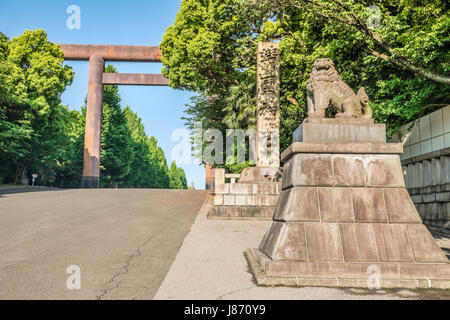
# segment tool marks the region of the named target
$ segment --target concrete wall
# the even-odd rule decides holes
[[[421,118],[414,126],[409,137],[406,141],[404,147],[404,153],[401,157],[406,186],[417,209],[426,225],[438,228],[443,232],[450,233],[450,106],[441,109]],[[404,137],[407,133],[407,128],[411,125],[405,125],[401,131]],[[397,140],[393,138],[393,143]]]
[[[450,106],[448,106],[423,117],[415,124],[411,131],[411,135],[404,145],[404,153],[400,159],[404,160],[412,158],[450,147]],[[411,126],[409,124],[402,127],[401,132],[403,136],[407,133],[407,128]]]

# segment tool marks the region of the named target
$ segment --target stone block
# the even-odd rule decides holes
[[[412,247],[414,255],[415,261],[418,262],[448,263],[448,260],[427,229],[423,224],[407,224],[408,237]]]
[[[410,132],[411,132],[410,140],[410,144],[414,144],[420,142],[420,137],[419,122],[416,122],[412,128]]]
[[[274,220],[281,221],[297,222],[320,221],[319,208],[319,204],[317,188],[293,187],[282,192],[278,203],[277,210],[274,215]]]
[[[417,195],[412,195],[411,198],[414,204],[416,204],[416,205],[423,202],[423,196],[419,194]]]
[[[225,169],[223,168],[215,168],[213,169],[214,175],[214,180],[216,185],[220,184],[224,184],[225,182]]]
[[[446,106],[442,111],[443,111],[443,117],[444,129],[444,133],[449,133],[450,131],[450,106]]]
[[[379,262],[375,239],[371,224],[340,224],[339,226],[344,258],[344,261],[353,262]]]
[[[415,165],[415,170],[416,178],[415,177],[416,186],[414,187],[424,187],[424,172],[423,163],[421,162],[416,162]]]
[[[276,253],[273,260],[279,260],[304,261],[308,260],[308,255],[306,245],[305,225],[302,223],[286,223],[284,231],[281,236]]]
[[[345,123],[338,121],[333,122],[310,123],[304,122],[298,127],[293,136],[295,142],[318,142],[322,143],[337,142],[365,142],[386,143],[386,128],[385,124],[363,123]]]
[[[431,288],[436,289],[446,290],[450,289],[450,281],[448,280],[438,280],[432,279],[430,280],[431,284]]]
[[[310,261],[343,261],[341,241],[339,235],[339,229],[338,224],[330,223],[307,223],[306,225],[307,244]]]
[[[414,260],[413,252],[408,239],[406,225],[402,224],[372,224],[377,246],[379,258],[381,262],[413,262]]]
[[[348,155],[336,155],[332,156],[333,170],[333,186],[352,186],[356,187],[361,186],[365,186],[364,167],[364,161],[362,156]]]
[[[367,187],[405,187],[403,175],[399,156],[395,155],[367,155],[365,158],[366,165],[365,165],[367,177]]]
[[[260,250],[266,255],[272,259],[274,259],[283,231],[284,232],[286,224],[277,221],[273,221],[268,231],[265,235],[259,247]]]
[[[432,152],[432,141],[433,140],[430,139],[420,142],[420,146],[421,154],[426,154]]]
[[[432,169],[432,185],[438,185],[442,184],[442,172],[441,159],[439,158],[433,158],[431,159]]]
[[[436,201],[439,202],[445,202],[450,201],[450,192],[443,192],[441,193],[436,193]]]
[[[416,157],[421,155],[420,143],[415,143],[410,146],[410,153],[411,157]]]
[[[406,188],[409,188],[410,187],[410,183],[409,179],[408,170],[407,166],[402,166],[402,170],[405,183]]]
[[[411,147],[407,146],[406,147],[405,145],[403,154],[400,155],[401,159],[401,160],[405,160],[411,158]]]
[[[251,184],[243,183],[231,183],[230,186],[230,193],[233,194],[242,194],[247,195],[252,193],[253,189]]]
[[[354,218],[352,202],[351,196],[349,188],[318,188],[319,202],[320,215],[321,221],[326,222],[354,222]]]
[[[432,151],[437,151],[445,148],[445,140],[444,135],[442,135],[432,138],[431,143]]]
[[[215,206],[219,205],[223,205],[224,201],[224,196],[222,195],[214,195],[214,204]]]
[[[266,205],[271,206],[276,206],[278,201],[279,196],[277,195],[263,195],[261,196],[265,198],[265,201]]]
[[[309,278],[303,278],[303,277],[297,279],[297,286],[301,287],[306,286],[327,287],[336,287],[338,284],[338,279],[334,278],[317,278],[313,277]]]
[[[256,183],[252,185],[253,189],[253,194],[264,195],[268,195],[279,194],[279,193],[281,189],[281,184],[279,183]]]
[[[230,184],[224,183],[220,183],[222,184],[216,184],[215,186],[214,193],[217,194],[228,194],[230,191]]]
[[[403,145],[400,143],[372,143],[368,142],[364,143],[322,143],[300,142],[293,142],[282,154],[282,161],[285,162],[289,160],[293,155],[300,153],[304,154],[311,153],[318,154],[316,153],[329,154],[360,154],[358,155],[367,154],[395,154],[397,155],[403,153]]]
[[[247,205],[252,206],[270,206],[272,207],[277,205],[278,197],[279,196],[269,195],[250,195],[252,196],[247,196]]]
[[[222,219],[245,220],[272,220],[274,209],[273,207],[265,207],[243,206],[215,206],[211,212],[208,216],[209,219]]]
[[[403,263],[399,264],[399,268],[400,278],[405,279],[418,279],[422,278],[429,279],[431,278],[436,279],[445,279],[450,280],[450,264],[442,264],[420,263]]]
[[[371,273],[371,269],[375,267],[379,269],[380,273],[381,279],[395,278],[399,278],[398,265],[397,263],[378,263],[374,262],[368,263],[362,263],[354,262],[350,263],[346,262],[330,262],[329,266],[331,275],[341,278],[363,278],[367,280]]]
[[[235,197],[236,199],[235,195],[224,195],[224,202],[223,204],[227,206],[234,206],[236,204],[235,201]]]
[[[420,139],[421,141],[432,138],[431,137],[430,116],[430,115],[425,115],[427,116],[421,117],[419,121]]]
[[[416,185],[416,181],[415,168],[414,164],[409,164],[408,167],[408,174],[409,184],[408,188],[414,188]]]
[[[265,265],[265,271],[266,275],[270,277],[275,276],[281,277],[298,276],[304,277],[325,276],[330,276],[329,263],[325,262],[317,261],[308,262],[296,261],[274,261],[272,262],[267,262]]]
[[[289,161],[284,173],[283,180],[283,189],[285,189],[294,186],[332,186],[332,171],[331,156],[322,154],[295,154]]]
[[[247,205],[247,196],[243,195],[236,195],[235,202],[236,205],[239,206],[243,206]]]
[[[430,114],[431,130],[431,136],[434,137],[444,134],[443,112],[443,109],[440,109]]]
[[[402,188],[385,188],[383,190],[386,207],[387,214],[389,223],[420,223],[422,222],[415,206],[408,193],[406,189]]]
[[[436,194],[434,193],[430,193],[432,194],[424,194],[423,197],[423,202],[426,203],[431,203],[436,201]]]
[[[383,189],[379,188],[352,188],[351,190],[353,202],[354,213],[356,222],[374,222],[387,223],[387,217],[386,210],[383,193]]]
[[[423,161],[424,167],[424,186],[432,186],[433,184],[432,170],[431,161],[429,160],[425,160]]]
[[[256,183],[275,182],[279,182],[281,181],[283,169],[278,167],[248,167],[243,170],[239,178],[239,183]]]
[[[443,176],[442,183],[445,184],[449,184],[450,182],[450,156],[441,156],[441,161],[443,173],[442,178]]]
[[[449,148],[450,146],[450,133],[446,133],[443,135],[444,139],[444,148]]]

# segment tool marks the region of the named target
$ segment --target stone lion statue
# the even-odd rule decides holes
[[[369,99],[363,87],[359,89],[358,93],[355,95],[354,91],[345,83],[342,80],[335,68],[332,60],[328,58],[323,58],[316,60],[306,87],[307,95],[308,117],[313,118],[325,118],[326,114],[326,109],[331,106],[337,111],[336,118],[372,118],[372,110],[369,104]]]

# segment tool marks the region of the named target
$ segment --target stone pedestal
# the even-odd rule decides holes
[[[406,189],[399,156],[403,149],[401,144],[384,144],[379,127],[369,128],[375,124],[347,123],[332,123],[339,128],[338,132],[347,132],[339,142],[339,135],[317,133],[323,129],[324,122],[308,123],[308,129],[303,132],[303,142],[295,142],[281,155],[284,166],[282,191],[275,210],[271,227],[263,239],[258,249],[249,249],[246,253],[251,268],[259,285],[362,287],[450,288],[450,266],[449,261],[423,224]],[[373,137],[365,135],[367,141],[374,138],[375,142],[361,142],[361,135],[372,128],[376,132]],[[318,137],[326,142],[314,141]]]
[[[266,183],[281,182],[282,176],[282,168],[278,167],[248,167],[243,170],[240,176],[239,181],[241,183]]]
[[[324,119],[313,119],[306,121],[296,129],[293,135],[293,142],[374,142],[386,142],[386,128],[385,124],[374,124],[372,119],[330,119],[326,118]],[[353,120],[353,124],[348,122]]]

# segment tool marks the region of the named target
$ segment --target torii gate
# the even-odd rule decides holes
[[[100,166],[101,130],[102,122],[103,100],[103,85],[107,84],[112,85],[134,85],[157,86],[168,86],[169,80],[158,74],[134,74],[104,73],[104,61],[111,61],[136,62],[160,62],[162,54],[158,46],[127,46],[105,45],[92,45],[60,44],[60,48],[64,51],[64,60],[89,61],[89,73],[86,118],[83,171],[82,188],[99,188]]]

